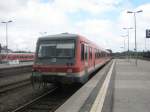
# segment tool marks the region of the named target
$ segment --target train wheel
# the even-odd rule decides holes
[[[42,84],[43,88],[47,88],[48,87],[48,83],[47,82],[43,82]]]

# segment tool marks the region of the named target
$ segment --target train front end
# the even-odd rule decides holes
[[[59,35],[57,36],[53,36],[42,38],[39,39],[37,43],[36,54],[35,63],[34,61],[32,76],[32,80],[35,84],[35,82],[50,83],[60,84],[61,83],[66,84],[76,82],[78,82],[78,77],[75,76],[78,76],[74,73],[77,72],[79,70],[77,66],[76,59],[76,46],[77,40],[76,35]]]

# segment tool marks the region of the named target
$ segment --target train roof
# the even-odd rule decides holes
[[[67,38],[76,38],[80,35],[74,34],[66,33],[62,33],[60,34],[50,35],[44,36],[39,38],[39,40],[45,40],[54,39]]]
[[[104,52],[109,53],[109,51],[97,45],[96,45],[85,37],[77,34],[66,33],[62,33],[60,34],[50,35],[39,37],[38,41],[43,40],[57,39],[66,38],[79,38],[77,37],[81,38],[87,42],[92,44],[93,45],[98,47]]]

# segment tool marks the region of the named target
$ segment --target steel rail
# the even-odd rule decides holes
[[[30,79],[26,79],[24,80],[23,80],[11,83],[3,85],[0,86],[1,90],[0,88],[0,94],[5,93],[12,90],[19,88],[26,85],[31,84],[31,83]]]
[[[54,91],[59,87],[55,87],[49,91],[34,99],[30,101],[19,107],[12,111],[10,112],[19,112],[23,111],[27,108],[29,108],[27,107],[33,104],[33,103],[41,99]]]

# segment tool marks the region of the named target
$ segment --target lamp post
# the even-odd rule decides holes
[[[140,10],[138,11],[127,11],[127,13],[135,14],[134,15],[134,21],[135,29],[134,27],[135,31],[135,50],[134,48],[136,55],[136,59],[135,63],[137,67],[137,46],[136,33],[136,14],[144,11]]]
[[[147,49],[146,42],[146,37],[144,37],[145,41],[145,53]]]
[[[8,54],[8,23],[12,22],[12,20],[8,20],[10,21],[4,21],[0,23],[4,23],[6,26],[6,49]]]
[[[129,60],[129,29],[134,29],[130,27],[131,28],[124,28],[122,29],[127,30],[128,42],[128,62]]]
[[[124,39],[124,53],[126,51],[125,48],[126,44],[125,46],[125,39],[124,37],[127,37],[127,35],[121,35],[122,38],[123,36]]]

